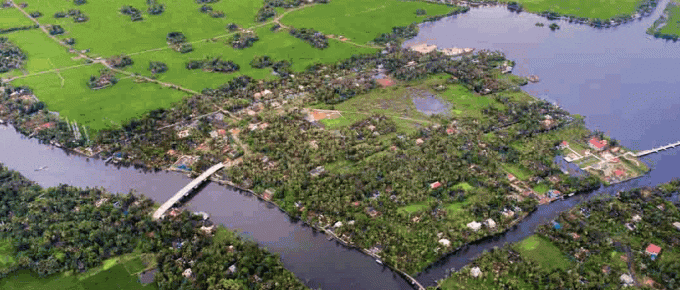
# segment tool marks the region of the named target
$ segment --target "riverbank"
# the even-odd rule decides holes
[[[618,15],[611,15],[599,16],[593,15],[584,17],[581,9],[587,9],[583,6],[598,5],[593,1],[584,1],[573,4],[574,7],[559,7],[565,2],[554,2],[550,0],[538,1],[501,1],[471,0],[467,1],[463,0],[447,0],[447,3],[453,4],[464,7],[471,7],[475,8],[499,6],[505,7],[509,10],[518,13],[524,11],[545,17],[549,20],[562,20],[577,24],[586,25],[596,28],[613,28],[651,15],[659,0],[642,0],[636,5],[631,7],[631,12]],[[607,3],[600,3],[601,6],[591,9],[599,11],[611,9],[611,4]],[[440,2],[433,0],[426,0],[430,2]]]
[[[673,192],[677,192],[679,182],[675,181],[652,188],[644,188],[618,192],[612,196],[603,196],[581,204],[579,208],[575,208],[564,213],[549,223],[539,226],[537,233],[519,243],[492,250],[478,257],[469,265],[438,283],[440,289],[476,288],[485,285],[487,289],[500,289],[499,285],[529,289],[538,289],[544,285],[572,285],[579,282],[586,287],[595,287],[604,283],[613,285],[675,289],[677,273],[676,257],[679,253],[674,247],[678,242],[674,237],[680,228],[678,207],[667,201]],[[532,279],[533,275],[551,276],[550,282]]]
[[[647,31],[647,33],[661,39],[677,41],[680,36],[680,27],[677,22],[680,21],[680,7],[676,1],[670,1],[663,11],[663,13],[653,24]]]

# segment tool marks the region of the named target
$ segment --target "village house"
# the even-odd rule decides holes
[[[188,137],[190,135],[190,131],[187,129],[179,131],[178,132],[177,134],[178,138],[182,139]]]
[[[418,138],[416,141],[416,145],[421,145],[425,142],[424,141],[422,138]]]
[[[470,271],[471,276],[475,278],[476,278],[482,275],[482,273],[479,267],[473,267]]]
[[[492,219],[487,219],[484,223],[488,228],[493,229],[496,227],[496,222]]]
[[[187,270],[186,268],[182,274],[182,276],[186,278],[190,278],[191,277],[193,273],[191,269],[192,268],[187,268]]]
[[[264,200],[270,201],[272,198],[274,194],[274,190],[272,189],[267,189],[263,192],[262,196]]]
[[[507,177],[510,182],[513,182],[517,180],[517,179],[513,174],[509,174],[508,172]]]
[[[673,225],[677,230],[680,230],[680,222],[674,222]]]
[[[660,254],[661,250],[662,249],[658,246],[654,244],[648,244],[650,245],[646,248],[645,253],[648,255],[650,255],[652,260],[655,260],[658,255]]]
[[[467,224],[468,229],[469,228],[476,232],[477,231],[480,229],[481,229],[482,224],[478,222],[474,221],[473,221]]]
[[[620,277],[620,279],[623,285],[623,287],[629,287],[634,286],[634,281],[632,277],[628,274],[622,274]]]
[[[436,189],[442,186],[442,184],[438,181],[435,182],[430,184],[430,188],[432,189]]]
[[[607,143],[606,140],[601,140],[598,138],[594,137],[589,140],[589,147],[597,151],[601,151],[605,149]]]
[[[440,239],[438,242],[442,245],[446,247],[449,247],[450,245],[450,241],[447,239]]]
[[[370,217],[374,218],[380,215],[381,213],[373,208],[374,207],[368,207],[367,209],[366,207],[366,212]]]
[[[636,222],[640,222],[642,219],[640,215],[638,214],[637,214],[632,217],[632,221],[638,223]]]
[[[228,267],[227,272],[228,274],[232,274],[236,273],[237,269],[236,264],[232,264],[232,265]],[[233,247],[232,245],[231,247]]]
[[[323,173],[325,170],[326,169],[322,166],[318,166],[310,171],[309,173],[312,177],[316,177]]]

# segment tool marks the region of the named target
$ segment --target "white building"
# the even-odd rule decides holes
[[[481,228],[482,224],[478,222],[474,221],[467,224],[467,227],[473,230],[473,231],[477,231]]]
[[[634,281],[632,277],[628,274],[622,274],[620,277],[621,282],[622,282],[624,287],[629,287],[634,285]]]
[[[470,270],[470,272],[471,276],[476,278],[480,276],[481,274],[482,276],[482,273],[479,267],[475,267]]]
[[[447,239],[441,239],[440,238],[439,243],[442,245],[446,247],[450,246],[450,241]]]

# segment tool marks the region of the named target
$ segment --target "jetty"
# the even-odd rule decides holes
[[[680,146],[680,141],[673,143],[648,150],[641,151],[636,153],[635,156],[638,157],[639,157],[655,153],[669,149],[679,146]]]
[[[167,210],[168,210],[183,198],[187,196],[195,189],[199,186],[213,174],[224,167],[225,167],[225,163],[219,163],[214,165],[188,184],[158,208],[153,214],[153,219],[156,220],[162,218]]]

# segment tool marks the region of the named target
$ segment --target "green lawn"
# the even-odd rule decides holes
[[[520,165],[514,164],[509,164],[505,163],[501,165],[506,171],[512,174],[517,178],[521,180],[526,180],[531,176],[531,172]]]
[[[86,126],[95,131],[107,127],[120,125],[124,120],[139,116],[147,111],[161,107],[166,107],[187,95],[182,92],[151,83],[136,83],[132,79],[120,77],[120,81],[112,87],[98,90],[91,90],[85,85],[91,75],[97,75],[102,66],[97,65],[62,71],[58,74],[51,73],[14,80],[13,85],[26,85],[33,89],[34,93],[46,104],[49,110],[59,112],[61,116],[65,117],[72,121],[76,120],[80,125]]]
[[[568,1],[562,0],[514,0],[523,6],[525,11],[532,12],[539,12],[550,11],[565,15],[572,15],[580,17],[590,18],[609,19],[615,16],[622,15],[629,15],[634,14],[641,0],[572,0]]]
[[[490,105],[501,107],[502,105],[490,97],[484,96],[476,95],[466,88],[460,85],[447,85],[447,89],[444,91],[438,94],[442,99],[452,104],[452,108],[453,116],[468,116],[480,118],[482,114],[481,111]]]
[[[14,252],[12,244],[10,240],[0,240],[0,268],[5,268],[3,267],[11,266],[15,261],[14,256]]]
[[[456,8],[443,5],[428,3],[421,1],[370,0],[333,0],[329,4],[319,5],[286,15],[281,21],[287,25],[300,28],[313,28],[327,34],[343,35],[354,42],[363,44],[373,40],[382,33],[390,33],[393,26],[405,26],[414,22],[420,22],[427,16],[419,16],[415,13],[417,9],[425,9],[428,15],[439,15],[446,14]]]
[[[516,244],[517,250],[526,258],[536,262],[544,268],[549,270],[562,269],[566,269],[570,262],[553,243],[546,239],[535,235],[533,235]]]
[[[139,283],[138,276],[133,273],[128,272],[121,264],[117,264],[106,270],[101,270],[97,269],[89,272],[98,271],[96,274],[90,275],[86,273],[82,275],[74,275],[60,274],[44,278],[39,277],[37,274],[24,270],[19,271],[11,274],[7,277],[0,280],[0,289],[9,290],[87,290],[91,289],[104,290],[124,289],[127,290],[146,290],[157,289],[154,283],[143,285]]]
[[[0,29],[6,29],[10,28],[26,26],[35,24],[22,13],[18,9],[8,8],[0,9]],[[33,11],[32,9],[27,11]]]
[[[547,192],[550,188],[549,187],[546,183],[542,183],[535,186],[534,186],[533,190],[538,193],[543,194]]]
[[[473,188],[469,183],[465,182],[461,182],[453,186],[454,189],[459,189],[457,188],[464,190],[464,191],[468,191]]]
[[[428,208],[428,204],[425,202],[421,202],[419,203],[410,204],[406,206],[404,206],[399,208],[398,211],[401,212],[408,214],[418,212],[424,210]]]

